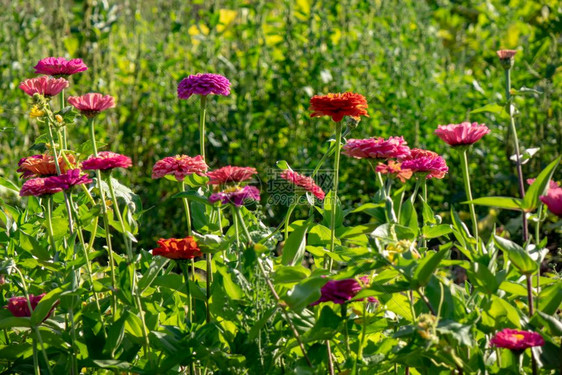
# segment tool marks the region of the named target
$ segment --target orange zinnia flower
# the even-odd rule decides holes
[[[368,105],[366,99],[360,94],[349,92],[345,93],[332,93],[325,95],[318,95],[311,98],[310,103],[311,117],[328,116],[332,117],[332,120],[336,122],[340,122],[344,116],[350,116],[358,119],[361,116],[368,116],[367,109]]]
[[[56,167],[53,156],[44,154],[42,155],[34,155],[24,158],[22,158],[18,164],[19,168],[17,171],[22,173],[22,178],[39,177],[45,177],[57,175]],[[71,166],[68,166],[62,155],[58,159],[59,165],[63,174],[76,164],[74,156],[70,154],[66,155]]]
[[[158,247],[151,252],[153,256],[157,255],[176,260],[183,260],[192,259],[199,256],[203,256],[194,238],[189,236],[182,239],[177,239],[173,238],[169,239],[161,239],[157,241]]]

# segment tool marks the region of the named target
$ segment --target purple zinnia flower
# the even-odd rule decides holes
[[[106,170],[116,168],[127,168],[132,166],[132,162],[130,158],[126,156],[116,153],[108,151],[103,151],[98,153],[98,157],[91,156],[86,160],[82,164],[82,169],[87,170]]]
[[[47,177],[44,185],[51,187],[56,187],[65,190],[67,190],[76,185],[91,183],[93,181],[86,175],[81,175],[81,169],[74,169],[67,171],[67,173],[57,176]]]
[[[211,94],[227,96],[230,94],[230,81],[225,77],[218,74],[205,73],[201,74],[191,75],[180,82],[177,91],[179,99],[188,99],[193,95],[201,95],[205,96]]]
[[[242,188],[236,187],[230,188],[218,193],[213,193],[209,198],[209,202],[214,203],[220,201],[224,204],[231,203],[238,207],[244,205],[245,200],[249,200],[260,201],[260,192],[256,187],[252,186],[246,186]]]
[[[57,77],[66,77],[77,73],[82,72],[88,69],[87,67],[81,59],[75,59],[67,60],[63,57],[48,57],[40,60],[34,68],[36,74],[43,74],[52,76]]]
[[[51,195],[59,192],[63,190],[62,188],[48,184],[46,183],[49,177],[44,178],[36,178],[28,180],[23,184],[20,190],[20,196],[35,196],[39,197],[47,195]]]

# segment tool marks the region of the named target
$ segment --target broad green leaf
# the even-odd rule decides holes
[[[442,250],[438,252],[427,251],[425,257],[420,260],[416,269],[415,269],[412,282],[413,282],[413,287],[416,289],[427,284],[435,271],[438,267],[440,263],[448,253],[448,250]]]
[[[310,222],[305,222],[304,224],[298,227],[290,233],[286,242],[283,248],[282,259],[282,265],[293,265],[298,264],[301,262],[305,252],[306,244],[306,235]]]
[[[116,350],[117,350],[123,339],[125,331],[125,327],[126,315],[122,315],[115,323],[111,324],[107,330],[107,338],[103,348],[103,352],[113,357]]]
[[[329,228],[331,227],[332,205],[333,199],[333,191],[327,193],[324,200],[323,213],[323,219],[322,224]],[[343,223],[343,214],[341,206],[341,202],[338,197],[336,204],[335,225],[336,228],[340,227]]]
[[[42,323],[46,318],[50,312],[53,308],[58,302],[59,297],[62,292],[62,288],[57,288],[52,290],[43,297],[35,308],[31,315],[31,323],[34,325],[38,325]]]
[[[376,228],[370,235],[384,240],[390,241],[403,240],[412,240],[416,237],[416,233],[407,227],[396,224],[390,223],[386,223]]]
[[[404,201],[404,202],[401,208],[399,222],[400,224],[409,228],[415,233],[417,234],[418,230],[419,230],[418,225],[418,218],[417,213],[411,201],[408,199]]]
[[[507,253],[509,259],[523,274],[528,275],[532,274],[537,271],[538,265],[524,249],[515,243],[511,241],[498,236],[494,234],[494,241],[498,247],[502,250]]]
[[[487,266],[476,262],[473,262],[471,268],[467,269],[467,273],[468,277],[472,284],[483,291],[488,294],[494,294],[499,287],[505,276],[505,272],[498,273],[495,275],[491,272]]]
[[[554,314],[560,307],[562,303],[562,282],[560,281],[556,283],[542,289],[539,296],[538,301],[538,310],[539,310],[546,314]]]
[[[546,190],[548,189],[549,183],[553,175],[556,168],[560,164],[561,157],[559,157],[549,164],[539,175],[531,185],[527,191],[523,200],[523,207],[525,211],[529,212],[535,210],[538,206],[540,202],[540,196],[545,194]]]
[[[523,210],[523,200],[518,198],[505,197],[497,196],[492,197],[486,197],[478,198],[471,201],[462,202],[465,204],[470,204],[493,207],[518,211]]]
[[[139,293],[141,294],[151,285],[155,278],[159,275],[161,271],[168,263],[169,259],[162,257],[155,256],[151,262],[149,266],[138,283]]]
[[[289,284],[298,282],[307,278],[310,274],[310,270],[300,265],[295,266],[281,266],[276,269],[272,276],[273,281],[277,284]]]
[[[11,181],[3,177],[0,177],[0,186],[2,186],[16,193],[19,193],[19,187]]]
[[[423,236],[426,238],[430,239],[440,237],[450,233],[453,231],[451,225],[447,224],[439,224],[441,225],[425,226],[423,228]]]
[[[319,299],[321,295],[321,288],[328,282],[328,278],[318,277],[311,277],[293,287],[283,299],[284,299],[291,308],[297,312]]]
[[[280,160],[276,162],[277,167],[281,169],[282,170],[289,170],[291,169],[287,161],[284,160]]]
[[[185,191],[177,193],[172,196],[172,198],[185,198],[189,201],[194,201],[203,204],[212,206],[207,197],[206,197],[199,191],[187,190],[189,191]]]
[[[496,103],[491,103],[479,108],[475,109],[470,112],[472,114],[485,112],[489,113],[500,114],[504,111],[504,107]]]
[[[1,320],[0,321],[0,329],[25,328],[29,328],[32,326],[30,318],[26,317],[8,317]]]

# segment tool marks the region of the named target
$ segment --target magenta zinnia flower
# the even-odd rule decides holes
[[[538,333],[530,331],[524,331],[507,328],[496,333],[494,337],[490,341],[491,345],[502,348],[506,348],[515,351],[522,351],[528,348],[538,346],[543,346],[545,343],[543,337]]]
[[[80,111],[83,115],[89,118],[93,118],[101,112],[107,109],[115,107],[115,100],[112,96],[108,95],[103,95],[99,93],[89,93],[79,97],[69,97],[67,102]]]
[[[215,185],[219,185],[229,183],[237,183],[251,179],[253,175],[257,174],[257,170],[252,167],[225,166],[216,170],[208,172],[207,175],[210,179],[209,184]]]
[[[401,169],[408,169],[415,173],[426,175],[426,179],[435,178],[442,179],[448,171],[448,168],[444,159],[436,153],[432,151],[419,149],[410,149],[410,155],[401,159]]]
[[[205,73],[201,74],[191,75],[181,81],[178,86],[177,92],[179,99],[188,99],[193,95],[201,95],[205,96],[211,94],[227,96],[230,94],[230,81],[225,77],[218,74]]]
[[[308,192],[309,192],[316,196],[318,199],[323,200],[325,196],[324,192],[315,182],[313,178],[306,176],[300,174],[291,170],[284,170],[281,174],[281,178],[286,180],[299,187],[301,187]]]
[[[13,316],[18,317],[31,317],[31,310],[30,312],[27,298],[23,297],[13,297],[8,300],[6,308],[11,312]],[[32,308],[34,310],[40,301],[46,294],[45,293],[35,296],[32,294],[29,295],[29,301]]]
[[[260,201],[260,192],[256,187],[252,186],[246,186],[242,188],[238,187],[230,188],[218,193],[213,193],[209,198],[209,202],[214,203],[220,201],[224,204],[231,203],[238,207],[243,205],[245,201]]]
[[[464,122],[459,124],[439,125],[435,132],[443,141],[452,146],[472,145],[490,132],[489,128],[483,124]]]
[[[35,196],[39,197],[47,195],[51,195],[59,192],[63,190],[61,187],[55,186],[46,182],[51,177],[46,177],[44,178],[36,178],[25,181],[20,190],[19,196]]]
[[[63,57],[48,57],[39,61],[34,68],[36,74],[43,74],[58,77],[64,77],[88,70],[88,68],[81,59],[75,59],[67,60]]]
[[[183,181],[186,176],[195,173],[201,176],[205,174],[208,169],[208,165],[200,154],[195,157],[191,157],[186,155],[178,155],[174,157],[166,157],[163,159],[156,162],[152,171],[152,178],[154,179],[161,178],[167,175],[173,175],[179,181]]]
[[[69,82],[63,78],[53,78],[45,76],[35,78],[27,79],[20,83],[19,88],[23,90],[27,95],[32,96],[35,94],[39,94],[47,98],[54,96],[58,94],[63,90],[69,86]]]
[[[77,185],[90,183],[93,181],[85,174],[81,175],[81,169],[73,169],[68,171],[64,174],[57,176],[47,177],[45,183],[46,186],[59,188],[65,190],[67,190]]]
[[[126,156],[116,153],[108,151],[99,152],[97,157],[91,156],[86,160],[82,164],[82,170],[106,170],[116,168],[127,168],[132,166],[132,162],[130,158]]]
[[[325,302],[332,302],[336,304],[343,304],[349,301],[354,297],[365,287],[369,284],[369,276],[363,276],[358,278],[360,279],[361,283],[355,279],[329,280],[321,289],[321,295],[320,299],[310,305],[316,305]],[[379,301],[373,297],[368,297],[368,301],[374,303]]]
[[[562,189],[556,185],[556,188],[552,188],[552,181],[549,189],[546,196],[540,196],[540,200],[547,206],[550,212],[551,212],[562,219]]]
[[[359,159],[367,158],[374,159],[379,159],[400,158],[409,155],[410,151],[406,141],[401,137],[390,137],[388,140],[381,137],[377,137],[365,139],[349,139],[343,147],[343,152],[345,155]]]

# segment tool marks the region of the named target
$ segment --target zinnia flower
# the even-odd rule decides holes
[[[157,241],[159,247],[151,251],[153,256],[159,255],[170,259],[181,260],[186,260],[201,256],[203,256],[194,238],[189,236],[182,239],[177,239],[173,238],[169,239],[161,239]]]
[[[90,183],[93,181],[85,174],[81,175],[81,169],[74,169],[66,171],[67,172],[58,176],[47,177],[45,182],[45,186],[59,188],[65,190],[67,190],[77,185]]]
[[[540,196],[540,200],[547,206],[550,212],[551,212],[562,219],[562,189],[556,185],[555,189],[552,187],[552,181],[549,189],[546,196]]]
[[[513,58],[517,52],[517,50],[499,50],[495,52],[500,59],[501,60],[508,60]]]
[[[436,153],[432,151],[419,149],[411,149],[410,155],[401,159],[403,169],[410,169],[413,173],[425,174],[427,179],[434,178],[442,179],[448,171],[448,168],[444,159]]]
[[[312,177],[305,176],[291,170],[284,170],[281,174],[281,178],[286,180],[299,187],[301,187],[308,192],[309,192],[316,196],[318,199],[323,200],[325,196],[324,192],[315,182]]]
[[[19,88],[23,90],[27,95],[32,96],[35,94],[39,94],[47,98],[54,96],[58,94],[63,90],[69,86],[69,82],[63,78],[53,78],[45,76],[35,78],[27,79],[20,83]]]
[[[509,349],[513,351],[522,351],[528,348],[538,346],[543,346],[545,343],[543,337],[538,333],[530,331],[524,331],[506,328],[504,330],[497,332],[490,342],[493,346]]]
[[[344,93],[332,93],[325,95],[318,95],[311,97],[310,104],[311,117],[330,116],[334,122],[339,122],[346,116],[350,116],[356,118],[360,116],[368,116],[367,107],[368,107],[366,99],[360,94],[349,92]]]
[[[28,301],[26,297],[13,297],[8,300],[6,308],[11,312],[13,316],[18,317],[31,317],[31,312],[29,309]],[[46,294],[45,293],[35,296],[32,294],[29,295],[29,301],[32,308],[34,310],[40,301]]]
[[[349,139],[343,147],[343,154],[359,159],[367,158],[376,159],[402,158],[407,156],[410,154],[410,150],[405,140],[401,137],[390,137],[388,140],[381,137],[377,137],[364,139]]]
[[[336,304],[343,304],[349,301],[359,293],[364,287],[368,287],[369,283],[369,276],[361,276],[359,279],[361,283],[355,279],[329,280],[321,289],[321,295],[320,299],[310,305],[316,305],[323,302],[332,302]],[[373,297],[368,297],[368,301],[374,303],[379,301]]]
[[[210,179],[209,184],[216,185],[231,183],[237,183],[251,179],[253,175],[257,174],[257,170],[255,168],[249,167],[226,166],[216,170],[208,172],[207,175]]]
[[[256,187],[252,186],[246,186],[242,188],[238,187],[233,187],[225,190],[221,192],[212,194],[209,198],[209,202],[214,203],[220,201],[224,204],[231,203],[238,207],[244,205],[245,201],[250,200],[256,201],[260,201],[260,192]]]
[[[36,74],[43,74],[58,77],[64,77],[88,70],[88,68],[81,59],[75,59],[67,60],[63,57],[48,57],[39,61],[34,68]]]
[[[205,73],[201,74],[191,75],[181,81],[178,86],[177,92],[179,99],[188,99],[193,95],[201,95],[205,96],[211,94],[227,96],[230,94],[230,81],[225,77],[218,74]]]
[[[555,189],[560,187],[559,183],[553,180],[550,180],[549,183],[549,185],[547,190],[548,192],[548,189]],[[526,182],[530,185],[532,185],[534,183],[535,179],[534,178],[530,179],[532,178],[526,180]]]
[[[200,155],[194,157],[190,157],[186,155],[178,155],[174,157],[167,157],[156,162],[152,171],[152,178],[154,179],[161,178],[167,175],[174,175],[178,181],[183,181],[185,177],[194,173],[203,176],[208,169],[208,166],[202,156]]]
[[[59,192],[63,190],[61,187],[55,186],[46,182],[50,177],[45,178],[36,178],[25,181],[20,190],[19,196],[35,196],[39,197],[47,195],[51,195]]]
[[[490,132],[489,128],[483,124],[464,122],[459,124],[439,125],[435,132],[443,141],[452,146],[471,145],[481,139],[482,137]]]
[[[67,102],[80,111],[83,115],[89,118],[93,118],[101,112],[107,109],[115,107],[115,100],[112,96],[108,95],[103,95],[99,93],[89,93],[79,97],[69,97]]]
[[[106,170],[116,168],[127,168],[132,166],[132,162],[130,158],[126,156],[116,153],[108,151],[103,151],[98,153],[98,157],[91,156],[86,160],[82,164],[82,170]]]
[[[22,173],[21,177],[24,178],[53,176],[57,174],[56,166],[53,155],[40,154],[22,158],[18,163],[19,168],[16,171]],[[66,161],[61,155],[58,159],[59,166],[63,174],[72,166],[75,165],[75,159],[73,155],[69,154],[65,156],[71,164],[71,166],[67,165]]]
[[[388,174],[399,179],[403,184],[407,180],[411,178],[413,174],[412,170],[402,168],[402,163],[393,160],[389,160],[387,164],[379,163],[376,168],[376,172],[383,174]]]

